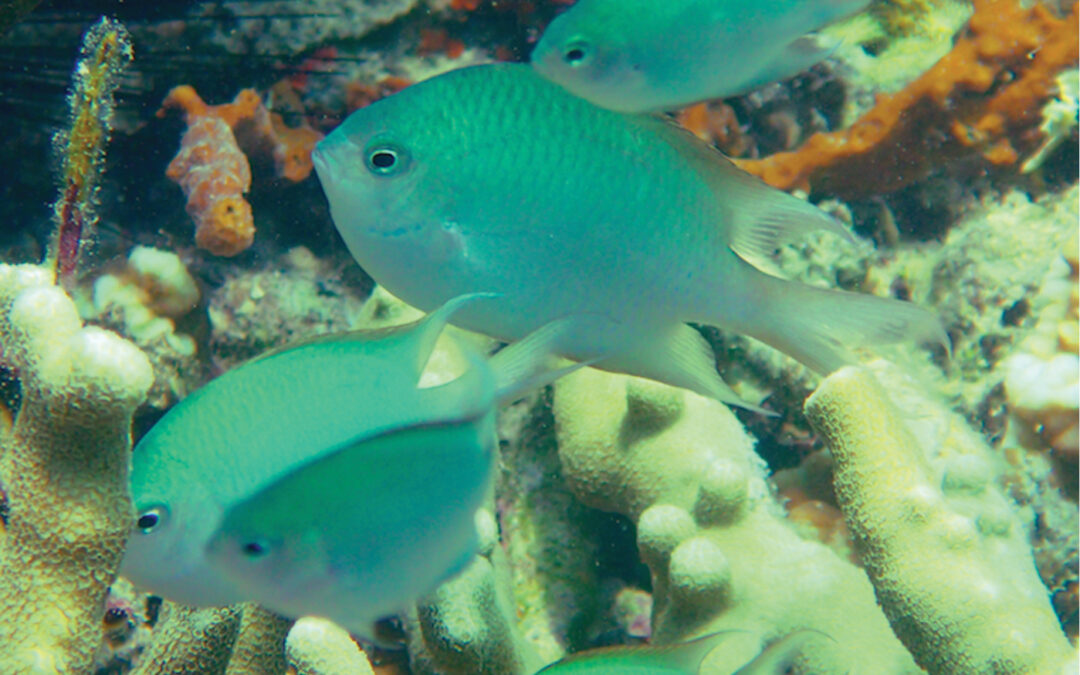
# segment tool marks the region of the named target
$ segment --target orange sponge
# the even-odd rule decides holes
[[[757,160],[736,160],[739,166],[781,189],[822,190],[845,198],[892,192],[920,179],[943,162],[979,154],[992,166],[1011,166],[1041,143],[1039,127],[1041,108],[1055,93],[1055,76],[1078,60],[1077,3],[1065,19],[1058,18],[1041,2],[1025,8],[1018,0],[974,0],[974,13],[965,32],[959,36],[952,50],[923,75],[896,94],[879,96],[874,107],[848,129],[812,135],[801,148]]]
[[[187,211],[196,224],[196,242],[199,247],[219,256],[236,256],[252,244],[255,230],[251,208],[243,196],[251,186],[251,171],[247,158],[240,149],[226,118],[204,103],[190,86],[175,88],[164,101],[163,108],[180,107],[187,112],[188,129],[182,137],[180,151],[167,168],[166,175],[180,185],[187,198]]]

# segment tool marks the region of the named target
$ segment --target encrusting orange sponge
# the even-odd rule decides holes
[[[1042,106],[1056,94],[1055,76],[1064,69],[1075,65],[1078,59],[1077,6],[1075,2],[1067,18],[1059,18],[1041,2],[1025,8],[1019,0],[974,0],[974,13],[965,32],[958,37],[952,50],[920,77],[896,94],[879,96],[874,107],[846,130],[812,135],[799,149],[756,160],[735,160],[740,167],[780,189],[822,190],[845,198],[892,192],[920,179],[943,161],[979,154],[992,166],[1010,166],[1041,143],[1040,120]]]
[[[251,168],[244,150],[253,157],[265,156],[272,157],[277,175],[291,182],[299,182],[307,178],[313,169],[311,151],[323,135],[307,126],[289,127],[280,115],[269,111],[253,89],[241,90],[232,102],[213,106],[207,105],[191,86],[175,87],[165,99],[158,115],[163,116],[168,109],[179,108],[185,112],[188,129],[181,140],[181,151],[167,168],[167,175],[181,185],[188,199],[187,211],[196,222],[196,244],[215,255],[234,256],[247,249],[253,241],[254,229],[250,204],[242,197],[251,186]]]
[[[182,138],[180,151],[167,168],[166,175],[180,185],[187,198],[186,210],[196,224],[196,245],[218,256],[234,256],[244,251],[252,244],[255,231],[251,207],[243,196],[251,186],[251,171],[247,158],[240,149],[228,121],[237,103],[216,107],[206,105],[191,86],[181,86],[172,90],[166,98],[159,115],[171,107],[185,110],[188,127]]]

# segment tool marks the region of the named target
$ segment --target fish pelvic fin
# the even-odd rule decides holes
[[[744,308],[734,328],[783,352],[815,371],[824,375],[856,361],[847,348],[904,342],[937,344],[950,351],[949,339],[937,317],[913,303],[866,294],[819,288],[767,275],[739,259],[738,264],[744,269],[748,294],[744,301]]]
[[[568,316],[548,323],[535,330],[520,340],[504,348],[490,358],[488,365],[494,373],[496,384],[496,398],[499,404],[508,404],[520,398],[530,391],[543,387],[580,368],[592,365],[611,354],[607,354],[568,365],[559,355],[566,352],[565,347],[573,333],[585,330],[599,322],[610,325],[610,320],[599,315],[585,314]]]

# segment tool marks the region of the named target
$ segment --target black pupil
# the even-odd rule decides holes
[[[568,62],[577,62],[583,59],[585,55],[584,49],[579,48],[573,48],[566,53],[565,57]]]
[[[383,168],[383,169],[392,167],[396,161],[396,156],[394,153],[387,151],[380,151],[373,154],[371,160],[373,165],[378,168]]]
[[[144,530],[152,528],[158,523],[158,515],[154,513],[146,513],[139,518],[137,522],[138,527]]]
[[[263,555],[266,551],[265,547],[261,544],[257,542],[251,542],[243,545],[243,550],[246,555],[253,557]]]

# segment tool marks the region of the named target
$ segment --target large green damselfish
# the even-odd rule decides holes
[[[849,235],[825,213],[742,172],[712,148],[664,119],[606,111],[566,92],[522,64],[492,64],[456,70],[418,84],[357,111],[318,145],[313,157],[335,223],[354,258],[393,294],[422,309],[432,309],[455,295],[489,290],[500,297],[467,307],[453,317],[456,324],[505,340],[518,339],[548,322],[575,314],[583,318],[564,334],[562,354],[578,361],[606,356],[597,367],[643,376],[745,406],[717,375],[712,350],[689,322],[713,325],[760,339],[822,373],[850,362],[844,346],[913,340],[945,340],[935,317],[907,302],[809,287],[764,274],[746,261],[768,256],[782,242],[819,227]]]
[[[702,675],[701,667],[707,656],[715,650],[722,649],[725,642],[742,631],[723,631],[683,643],[661,646],[610,647],[586,651],[569,656],[542,669],[537,675]],[[802,630],[791,633],[769,645],[757,656],[730,675],[785,675],[807,643],[812,640],[832,638],[816,631]]]
[[[868,0],[582,0],[551,22],[531,55],[533,66],[542,74],[572,92],[606,108],[628,112],[671,110],[699,101],[736,95],[773,81],[793,76],[824,58],[835,45],[807,33],[867,6]]]
[[[370,622],[400,609],[465,566],[477,548],[475,513],[490,487],[495,455],[494,415],[497,402],[526,384],[544,384],[562,371],[511,382],[505,378],[529,373],[529,360],[546,352],[546,342],[557,330],[542,331],[488,360],[466,351],[470,364],[463,375],[439,386],[419,388],[420,374],[447,319],[464,306],[492,301],[466,297],[453,300],[418,323],[402,328],[324,337],[253,360],[220,376],[170,410],[135,447],[131,480],[137,520],[120,572],[135,583],[184,605],[213,606],[253,600],[287,617],[314,614],[332,618],[356,634],[371,635]]]

